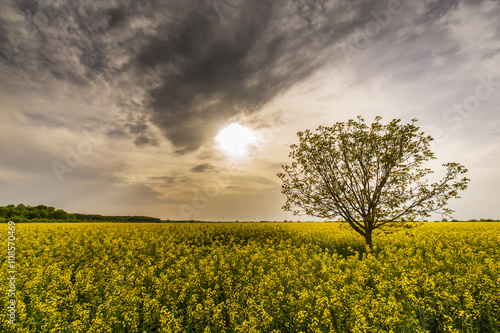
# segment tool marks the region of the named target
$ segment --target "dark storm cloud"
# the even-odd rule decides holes
[[[122,111],[130,115],[122,128],[131,135],[137,146],[158,145],[158,141],[150,127],[153,122],[180,153],[196,150],[208,140],[212,139],[222,124],[234,115],[259,111],[266,103],[327,64],[336,64],[345,60],[338,44],[350,37],[357,28],[374,19],[373,12],[387,9],[388,1],[327,1],[323,0],[297,1],[240,0],[170,1],[119,1],[113,2],[54,0],[40,1],[21,0],[11,2],[0,18],[0,55],[9,66],[31,80],[38,80],[48,73],[62,82],[84,87],[90,86],[99,78],[111,82],[124,73],[133,73],[146,94],[146,101],[129,103]],[[436,19],[448,11],[456,2],[452,0],[428,1],[428,19]],[[146,86],[140,75],[146,75],[155,67],[163,70],[154,87]],[[383,31],[373,39],[381,38],[388,31]]]
[[[137,63],[140,68],[175,65],[176,73],[167,78],[159,88],[152,91],[149,105],[154,123],[164,131],[165,135],[181,153],[194,150],[213,137],[227,119],[239,113],[249,113],[257,111],[279,94],[314,73],[323,66],[342,62],[344,56],[336,46],[352,34],[354,30],[375,19],[372,13],[387,9],[388,1],[242,1],[231,7],[231,2],[220,0],[191,7],[182,18],[168,23],[159,28],[157,37],[153,38],[137,57]],[[428,12],[437,17],[444,14],[454,2],[446,0],[442,3],[429,2]],[[223,13],[213,8],[212,4],[222,4]],[[387,32],[383,32],[372,39],[380,38]]]
[[[105,71],[106,59],[104,51],[97,38],[101,25],[102,15],[90,12],[84,7],[73,6],[65,3],[63,7],[56,6],[56,1],[24,1],[13,3],[14,12],[22,16],[22,23],[7,27],[7,38],[3,40],[2,48],[5,52],[4,57],[14,66],[22,70],[34,78],[43,71],[47,71],[60,80],[70,82],[81,85],[85,85],[89,79],[93,78],[93,74]],[[80,64],[85,68],[85,72],[78,72],[74,65],[70,62],[72,56],[77,56]]]
[[[362,21],[360,17],[344,23],[333,24],[340,16],[342,6],[338,4],[327,9],[326,3],[320,1],[305,3],[278,1],[242,1],[239,6],[230,7],[226,2],[223,14],[218,13],[212,4],[225,3],[217,1],[194,7],[181,19],[164,25],[137,58],[138,65],[143,68],[173,64],[178,72],[165,80],[162,86],[150,92],[152,99],[149,105],[153,113],[153,122],[162,129],[169,140],[182,152],[194,150],[210,139],[227,119],[239,113],[257,111],[274,97],[312,73],[319,67],[325,64],[321,52],[350,32],[349,28]],[[358,11],[368,10],[358,3],[350,6],[359,6]]]

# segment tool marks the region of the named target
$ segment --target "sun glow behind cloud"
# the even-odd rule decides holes
[[[244,156],[248,155],[248,152],[251,145],[257,141],[257,137],[253,131],[237,123],[232,123],[221,130],[215,138],[215,140],[220,148],[227,154],[233,156]]]

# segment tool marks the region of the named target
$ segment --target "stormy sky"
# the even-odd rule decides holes
[[[289,145],[297,141],[296,132],[361,116],[370,121],[379,114],[385,123],[396,117],[406,122],[416,117],[422,130],[436,138],[432,147],[438,159],[430,164],[442,176],[441,164],[452,161],[464,164],[469,169],[470,187],[459,200],[450,201],[456,219],[500,218],[500,171],[500,114],[500,2],[496,0],[475,1],[431,0],[350,1],[344,0],[323,1],[261,0],[136,1],[0,0],[0,205],[23,203],[52,205],[70,212],[128,215],[146,215],[169,219],[235,220],[267,220],[300,219],[280,209],[285,201],[277,174],[288,161]],[[228,154],[217,145],[216,138],[221,129],[234,122],[251,130],[254,136],[244,156]]]

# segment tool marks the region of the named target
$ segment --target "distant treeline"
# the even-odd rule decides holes
[[[0,222],[10,221],[19,222],[103,222],[162,222],[159,218],[148,217],[144,216],[106,216],[94,214],[67,213],[66,211],[49,206],[42,205],[32,206],[21,204],[15,205],[11,204],[6,206],[0,206]]]

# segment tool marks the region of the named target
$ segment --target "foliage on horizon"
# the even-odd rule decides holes
[[[0,206],[0,222],[11,220],[15,222],[26,222],[51,221],[55,222],[60,221],[76,222],[83,221],[120,222],[160,222],[159,218],[148,217],[144,216],[105,216],[97,214],[91,214],[69,213],[60,209],[55,209],[55,207],[42,205],[34,206],[21,204],[15,205],[11,204],[6,206]]]

